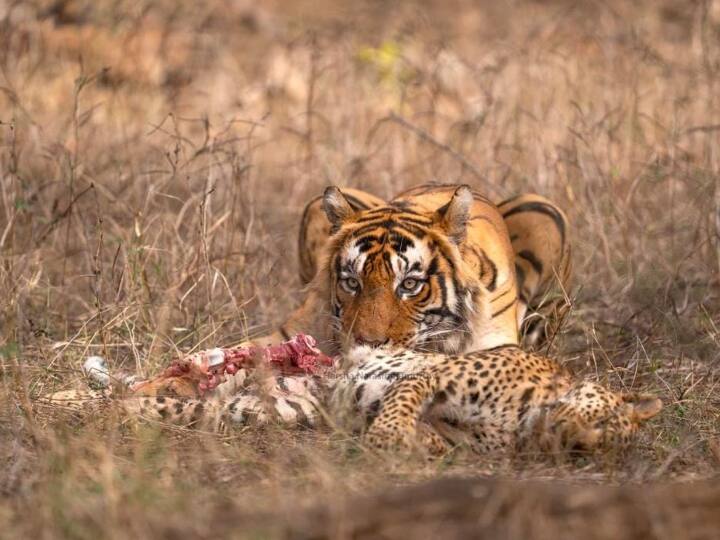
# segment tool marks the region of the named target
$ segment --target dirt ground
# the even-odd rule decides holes
[[[563,0],[334,1],[0,0],[0,458],[0,536],[33,538],[332,537],[484,533],[489,538],[573,537],[582,527],[600,538],[719,538],[715,481],[720,460],[719,335],[720,313],[720,1],[712,0],[567,1]],[[384,197],[429,180],[468,183],[498,200],[529,190],[550,197],[565,209],[571,222],[574,264],[572,311],[549,353],[612,387],[656,392],[666,405],[627,453],[566,459],[516,455],[489,458],[458,451],[439,461],[378,458],[341,433],[246,428],[224,436],[149,425],[130,426],[118,417],[79,417],[37,407],[37,396],[82,383],[80,365],[88,354],[103,354],[112,365],[151,375],[181,352],[238,342],[272,328],[298,302],[297,233],[302,205],[329,184],[362,188]]]

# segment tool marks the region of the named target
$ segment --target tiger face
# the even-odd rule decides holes
[[[460,185],[449,202],[433,212],[422,212],[404,205],[392,205],[364,210],[355,210],[337,187],[330,187],[325,192],[323,206],[332,227],[328,261],[331,306],[336,335],[345,349],[360,345],[381,346],[392,345],[422,350],[458,351],[464,335],[469,335],[468,317],[476,287],[464,275],[460,249],[465,238],[468,218],[473,199],[471,189]]]

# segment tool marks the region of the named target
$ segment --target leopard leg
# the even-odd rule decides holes
[[[215,432],[222,431],[224,427],[219,405],[211,400],[204,400],[193,398],[182,398],[157,396],[155,397],[130,397],[119,399],[114,401],[124,412],[128,417],[140,419]]]
[[[288,425],[297,425],[309,427],[318,425],[321,419],[320,411],[322,398],[321,394],[323,390],[318,380],[310,376],[279,376],[270,378],[264,389],[264,396],[275,418],[281,423]]]
[[[169,424],[212,432],[224,432],[232,425],[263,425],[269,423],[274,417],[265,400],[248,388],[231,397],[220,399],[210,399],[180,398],[159,396],[155,397],[132,397],[114,400],[128,417]]]
[[[369,428],[365,436],[365,441],[369,446],[384,450],[401,449],[409,449],[421,443],[418,436],[418,423],[422,414],[431,401],[437,391],[438,383],[437,376],[430,370],[425,370],[417,374],[399,380],[391,385],[383,400],[380,411]]]
[[[433,424],[422,421],[418,423],[418,441],[421,448],[427,450],[428,453],[433,456],[439,456],[445,454],[450,451],[451,447],[447,440],[440,433],[434,426]]]

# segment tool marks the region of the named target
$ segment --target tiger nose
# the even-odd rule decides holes
[[[355,334],[354,338],[357,345],[365,345],[373,347],[377,347],[385,345],[389,342],[389,337],[384,340],[375,338],[370,338],[361,334]]]

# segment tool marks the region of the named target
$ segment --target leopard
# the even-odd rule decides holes
[[[229,377],[208,396],[198,396],[194,390],[193,378],[205,378],[204,374],[190,372],[187,378],[180,379],[159,377],[142,384],[139,390],[131,390],[131,382],[137,384],[137,379],[114,373],[106,383],[89,373],[87,387],[56,391],[39,399],[37,404],[63,410],[74,415],[95,417],[102,416],[110,409],[114,409],[124,417],[133,420],[185,427],[210,433],[227,434],[233,427],[266,426],[273,423],[285,426],[301,426],[314,428],[319,426],[323,407],[321,400],[327,392],[321,378],[315,376],[281,375],[262,370],[240,369]]]
[[[50,402],[85,412],[111,404],[130,417],[224,433],[234,426],[271,425],[317,429],[328,427],[359,435],[361,443],[371,450],[405,452],[417,450],[431,456],[440,456],[462,445],[479,454],[519,451],[590,453],[629,446],[641,425],[661,412],[663,402],[652,394],[612,390],[594,380],[575,376],[562,363],[513,344],[461,354],[448,354],[364,345],[340,357],[335,371],[324,375],[282,375],[265,370],[242,369],[230,376],[207,398],[179,396],[177,385],[145,386],[151,390],[148,395],[127,395],[116,388],[59,392],[51,396]]]
[[[372,377],[387,381],[379,401],[373,405],[367,402],[378,397],[365,394],[364,384],[354,389],[361,405],[377,411],[364,437],[367,446],[381,450],[405,450],[416,448],[439,455],[460,444],[467,444],[480,453],[514,450],[523,451],[590,453],[615,448],[626,448],[636,435],[641,424],[659,414],[663,401],[651,394],[612,390],[593,380],[574,377],[570,370],[555,360],[534,352],[525,351],[515,344],[458,355],[446,355],[400,351],[390,355],[371,349],[354,352],[364,357],[358,369]]]

